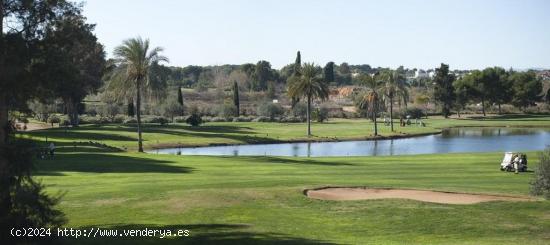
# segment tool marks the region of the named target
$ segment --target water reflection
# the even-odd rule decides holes
[[[550,129],[526,128],[455,128],[442,131],[443,134],[403,139],[367,141],[324,142],[304,143],[272,144],[227,146],[161,149],[154,152],[161,153],[189,155],[227,155],[231,156],[248,155],[297,156],[368,156],[391,155],[424,154],[459,152],[519,151],[542,150],[546,145],[550,145]]]

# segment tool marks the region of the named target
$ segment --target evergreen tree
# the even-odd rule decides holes
[[[325,66],[323,70],[324,70],[324,78],[325,82],[329,83],[329,84],[334,82],[334,62],[328,62]]]
[[[236,116],[239,117],[240,115],[240,106],[239,93],[239,89],[238,84],[235,80],[233,86],[233,101],[234,105],[236,108]]]
[[[434,92],[434,96],[436,100],[440,102],[442,107],[442,114],[446,119],[450,114],[450,110],[454,103],[455,97],[454,89],[453,87],[453,83],[455,79],[454,75],[449,74],[449,66],[442,63],[440,67],[436,69],[436,73],[433,80],[435,84]]]
[[[181,86],[178,87],[177,99],[178,103],[183,107],[184,106],[184,102],[182,93]],[[181,114],[182,117],[184,115],[184,111],[182,109]]]

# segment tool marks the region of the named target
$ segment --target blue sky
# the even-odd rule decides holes
[[[296,51],[301,50],[303,61],[314,62],[323,65],[329,61],[387,67],[434,68],[442,62],[450,64],[451,69],[473,69],[491,66],[513,67],[519,69],[539,67],[550,68],[550,0],[460,0],[452,1],[440,0],[364,1],[310,0],[205,0],[200,1],[154,0],[88,0],[83,11],[90,23],[97,23],[96,32],[99,39],[106,47],[108,54],[125,39],[139,35],[150,39],[153,45],[164,47],[171,66],[201,65],[238,64],[268,59],[276,69],[294,61]]]

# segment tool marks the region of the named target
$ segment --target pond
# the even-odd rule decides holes
[[[397,139],[327,142],[302,143],[261,144],[183,148],[169,148],[150,151],[150,153],[188,155],[220,155],[243,156],[257,155],[268,156],[310,156],[314,157],[329,156],[373,156],[448,153],[464,152],[527,151],[541,150],[550,144],[550,128],[453,128],[444,130],[441,134],[408,138]]]

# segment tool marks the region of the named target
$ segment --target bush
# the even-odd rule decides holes
[[[550,199],[550,147],[547,147],[544,151],[539,154],[539,166],[535,170],[534,175],[534,179],[531,183],[531,194],[539,196],[543,196],[547,199]]]
[[[178,100],[171,99],[162,104],[161,109],[162,115],[168,118],[172,119],[177,116],[181,116],[183,114],[184,110],[184,106],[183,106],[176,101]]]
[[[283,123],[299,123],[305,121],[301,118],[299,117],[295,117],[289,116],[291,117],[285,117],[280,119],[280,122]]]
[[[202,118],[197,114],[193,114],[186,119],[186,123],[192,126],[198,126],[203,123]]]
[[[217,115],[220,117],[227,119],[234,117],[236,114],[237,116],[237,108],[235,105],[231,104],[224,104],[220,106],[217,111]]]
[[[71,123],[69,116],[68,118],[68,116],[64,116],[60,118],[60,123],[59,121],[60,126],[62,126],[66,127],[72,124]]]
[[[185,123],[187,118],[188,117],[182,116],[177,116],[179,117],[175,117],[174,120],[176,123]]]
[[[101,110],[99,111],[100,116],[105,117],[109,119],[109,121],[114,121],[114,119],[121,111],[121,110],[120,106],[115,103],[106,103],[106,104],[101,106]]]
[[[142,122],[145,123],[157,123],[161,125],[164,125],[168,123],[170,121],[164,117],[160,116],[149,116],[147,117],[142,118]]]
[[[214,117],[209,120],[211,122],[226,122],[227,120],[226,118],[222,117]]]
[[[101,117],[97,116],[84,115],[80,117],[79,123],[82,124],[99,124],[100,122],[100,118]]]
[[[233,122],[250,122],[255,118],[251,117],[247,117],[239,116],[241,117],[237,117],[233,118]]]
[[[307,106],[305,103],[299,102],[301,103],[297,103],[291,110],[291,114],[293,117],[297,117],[300,118],[305,121],[305,120],[307,116]]]
[[[274,120],[275,117],[278,117],[282,115],[284,111],[281,105],[272,103],[271,102],[267,102],[262,104],[258,107],[257,114],[260,116],[267,117],[271,120],[270,121]]]
[[[54,114],[51,115],[50,114],[47,120],[47,122],[51,124],[53,128],[53,124],[58,123],[60,123],[61,120],[60,117]]]
[[[252,120],[254,122],[268,122],[272,121],[269,117],[261,116],[258,117]]]
[[[128,117],[124,119],[123,123],[126,124],[132,124],[137,123],[137,119],[136,119],[132,117]]]
[[[127,120],[126,116],[122,115],[116,115],[112,120],[113,123],[122,123]]]
[[[329,111],[327,107],[322,106],[319,108],[315,108],[317,109],[313,110],[312,117],[312,119],[322,123],[328,119],[328,113]]]

